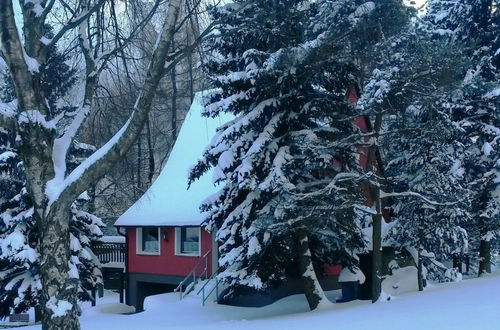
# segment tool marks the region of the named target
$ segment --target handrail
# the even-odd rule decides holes
[[[222,267],[220,267],[214,272],[213,272],[212,276],[209,278],[207,280],[204,284],[199,290],[197,293],[198,296],[200,293],[206,286],[211,280],[213,280],[216,275],[218,275],[219,272]]]
[[[183,297],[183,293],[184,293],[182,289],[183,285],[192,277],[192,283],[196,284],[196,272],[202,262],[205,262],[205,267],[201,273],[200,274],[199,278],[202,278],[204,274],[205,275],[205,279],[208,275],[208,262],[207,257],[211,254],[211,250],[210,250],[205,253],[195,265],[192,269],[179,284],[174,290],[173,292],[179,292],[180,294],[180,299],[184,298]]]
[[[198,296],[202,291],[202,306],[204,306],[206,301],[215,290],[216,292],[216,299],[218,300],[219,293],[218,290],[219,284],[219,280],[216,276],[218,275],[220,270],[222,267],[220,266],[204,284],[199,290],[197,293]],[[215,277],[215,286],[207,293],[209,294],[205,294],[205,288]]]
[[[206,301],[210,296],[212,293],[212,292],[216,291],[216,301],[218,301],[219,297],[219,287],[218,289],[219,283],[219,279],[217,278],[215,278],[216,283],[212,289],[205,295],[205,291],[203,289],[202,302],[202,306],[204,306]]]

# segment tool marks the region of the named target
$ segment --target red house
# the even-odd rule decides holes
[[[210,277],[217,266],[217,249],[211,234],[202,229],[200,225],[205,217],[199,211],[199,206],[206,197],[216,192],[217,188],[213,186],[211,175],[208,173],[194,183],[187,190],[187,178],[188,170],[200,156],[218,127],[232,118],[227,116],[214,119],[208,119],[201,116],[201,105],[198,94],[186,117],[167,162],[160,175],[143,196],[114,222],[117,229],[126,236],[126,270],[127,276],[126,303],[135,306],[137,311],[143,310],[143,300],[147,295],[174,291],[188,274],[193,271],[196,277]]]
[[[199,227],[205,216],[199,213],[199,206],[206,197],[218,191],[213,185],[211,176],[208,172],[187,190],[187,170],[196,162],[218,127],[233,118],[227,116],[214,119],[201,118],[200,96],[198,93],[183,124],[174,147],[162,172],[147,192],[116,221],[115,225],[119,231],[126,236],[126,249],[127,253],[125,265],[127,277],[126,296],[126,303],[135,306],[137,311],[142,311],[144,298],[150,295],[173,291],[189,284],[191,275],[208,279],[217,268],[217,245],[211,234]],[[231,303],[240,305],[253,306],[264,305],[287,295],[302,292],[302,283],[291,280],[282,287],[271,292],[258,293],[238,298]],[[324,276],[320,281],[324,289],[338,289],[337,278],[342,268],[337,265],[325,265]],[[360,164],[365,170],[367,167],[368,148],[359,148]],[[364,118],[360,116],[354,123],[363,132],[368,132],[368,124]],[[349,101],[353,103],[357,101],[356,91],[352,88],[347,95]],[[367,198],[367,203],[371,203],[369,187],[364,187]],[[188,281],[183,281],[189,274]]]

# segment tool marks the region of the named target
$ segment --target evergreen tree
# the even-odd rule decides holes
[[[454,97],[467,64],[463,56],[463,46],[443,43],[441,35],[430,32],[424,23],[417,22],[409,25],[398,34],[381,42],[377,48],[372,73],[365,84],[358,107],[367,116],[378,117],[382,124],[380,143],[383,156],[384,190],[382,196],[392,197],[393,223],[386,239],[399,248],[404,247],[413,252],[418,269],[418,288],[423,289],[425,269],[424,264],[428,264],[431,277],[443,280],[453,278],[452,273],[438,262],[457,254],[463,254],[467,249],[467,236],[463,226],[469,217],[468,206],[471,202],[467,195],[467,186],[464,180],[464,144],[459,141],[462,131],[451,118],[445,106],[450,98]]]
[[[11,127],[0,127],[0,168],[1,174],[0,183],[2,187],[0,201],[0,319],[10,314],[23,312],[39,303],[41,291],[39,268],[40,256],[38,252],[38,233],[34,218],[33,205],[26,188],[26,179],[23,165],[15,146],[16,131]],[[71,247],[71,276],[78,279],[79,285],[78,295],[80,300],[92,300],[91,292],[102,280],[99,261],[91,249],[92,243],[98,240],[102,233],[100,228],[104,227],[102,220],[87,211],[89,195],[84,193],[71,206],[71,227],[70,231]],[[66,57],[54,49],[50,51],[48,63],[39,70],[44,79],[44,94],[51,107],[59,112],[71,110],[61,104],[56,104],[56,100],[67,94],[76,80],[75,71],[65,63]],[[93,152],[96,148],[80,143],[75,143],[70,153],[69,167],[74,168]],[[0,89],[2,102],[12,102],[14,98],[13,85],[9,76],[4,75],[4,84]]]
[[[92,250],[92,245],[99,241],[103,234],[101,229],[105,227],[105,225],[100,218],[93,214],[92,201],[94,197],[86,191],[71,205],[71,222],[70,233],[71,263],[75,265],[78,272],[78,278],[80,283],[80,287],[78,291],[78,298],[83,301],[88,301],[92,300],[92,291],[102,284],[102,275],[99,260]],[[70,152],[68,166],[71,170],[77,166],[91,155],[95,151],[95,147],[87,144],[75,142]]]
[[[388,162],[384,173],[391,178],[390,186],[397,197],[393,199],[392,209],[394,217],[392,226],[386,237],[393,245],[413,252],[419,271],[418,283],[421,291],[424,287],[425,273],[433,280],[455,280],[455,273],[444,267],[434,267],[455,255],[464,255],[467,251],[467,232],[461,227],[469,218],[466,195],[467,191],[463,184],[463,170],[460,166],[460,153],[463,149],[461,144],[457,142],[456,132],[446,115],[441,114],[414,104],[406,109],[399,120],[404,121],[387,126],[391,129],[407,131],[392,137],[387,143],[387,152],[385,158]],[[425,266],[431,267],[426,271]]]
[[[37,297],[40,292],[40,279],[37,271],[38,265],[38,254],[36,248],[36,229],[32,220],[33,210],[29,196],[25,188],[25,183],[22,177],[22,165],[14,147],[14,134],[4,128],[0,128],[0,161],[1,175],[0,182],[1,186],[0,209],[0,318],[6,317],[13,312],[22,312],[37,304]]]
[[[499,151],[500,115],[498,110],[500,106],[500,38],[498,33],[500,26],[499,1],[490,0],[440,1],[435,0],[430,2],[430,9],[426,19],[430,22],[430,32],[444,34],[449,44],[460,43],[465,51],[463,56],[470,59],[468,69],[462,78],[462,84],[453,96],[444,105],[453,120],[462,131],[460,140],[465,146],[464,165],[466,178],[471,188],[468,194],[472,196],[472,204],[471,213],[474,220],[467,227],[472,252],[479,253],[479,275],[485,272],[490,272],[491,245],[497,246],[500,227],[500,199],[499,195],[500,169]]]
[[[361,36],[367,33],[369,25],[376,24],[384,11],[393,11],[399,1],[366,2],[362,1],[236,1],[214,11],[214,18],[223,22],[209,43],[212,56],[205,66],[216,89],[206,96],[206,115],[215,116],[220,112],[232,112],[237,118],[221,128],[208,147],[203,158],[191,171],[191,181],[213,166],[215,182],[223,184],[220,192],[206,200],[201,209],[208,212],[207,229],[217,230],[217,238],[221,243],[219,264],[225,269],[220,276],[234,288],[240,285],[261,289],[283,281],[289,276],[302,277],[311,310],[326,301],[314,270],[326,263],[342,263],[346,268],[357,265],[356,253],[365,249],[354,207],[363,203],[365,198],[359,190],[363,174],[358,161],[358,143],[364,143],[352,121],[357,114],[346,98],[347,91],[359,80],[360,71],[354,60],[353,49],[360,49],[368,42]]]
[[[0,260],[0,317],[5,317],[13,312],[18,313],[38,305],[41,286],[39,272],[38,234],[33,213],[32,203],[26,190],[22,163],[13,145],[13,139],[15,135],[3,128],[0,133],[0,159],[2,194],[0,201]],[[88,194],[82,194],[78,200],[73,203],[71,210],[71,231],[70,235],[71,243],[71,258],[70,262],[73,276],[79,280],[79,300],[88,301],[92,299],[91,291],[96,289],[97,285],[102,284],[102,277],[99,261],[92,251],[92,243],[96,242],[102,235],[101,229],[104,225],[100,218],[86,211],[89,198]],[[75,145],[71,155],[89,153],[89,148],[84,145]]]

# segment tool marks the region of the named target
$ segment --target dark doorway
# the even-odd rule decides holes
[[[137,295],[136,308],[136,312],[144,311],[144,299],[149,296],[164,293],[173,292],[177,285],[165,284],[161,283],[141,282],[137,282]]]

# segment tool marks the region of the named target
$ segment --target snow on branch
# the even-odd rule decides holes
[[[90,106],[84,106],[79,109],[70,125],[66,129],[62,136],[54,140],[52,155],[52,159],[54,168],[55,177],[47,183],[48,189],[53,189],[48,186],[56,185],[60,184],[64,179],[66,172],[66,159],[67,153],[72,142],[82,124],[90,111]]]
[[[500,96],[500,87],[498,87],[496,88],[484,95],[484,98],[487,99],[492,99]]]
[[[402,192],[396,193],[397,192],[388,193],[381,191],[380,192],[380,198],[393,197],[415,197],[419,198],[427,204],[437,206],[450,206],[455,205],[461,201],[458,201],[446,203],[442,203],[434,201],[426,197],[419,193],[411,191]]]
[[[10,117],[10,118],[15,116],[17,107],[17,99],[7,103],[0,103],[0,115],[6,117]]]
[[[359,181],[371,176],[372,172],[367,173],[362,175],[356,172],[341,172],[337,174],[331,179],[329,179],[329,183],[324,187],[313,192],[301,193],[289,192],[300,198],[307,198],[324,196],[326,194],[330,194],[334,191],[347,191],[348,188],[341,187],[336,184],[346,181]],[[300,188],[304,188],[303,184]],[[318,182],[312,184],[314,185],[318,183]]]
[[[181,0],[170,0],[164,24],[162,28],[162,38],[152,58],[141,93],[141,96],[128,120],[118,132],[103,146],[78,166],[64,179],[60,176],[48,182],[45,191],[48,201],[46,211],[47,215],[52,209],[52,205],[59,200],[63,203],[69,200],[73,200],[75,196],[87,189],[89,185],[107,172],[113,165],[117,163],[135,141],[148,117],[152,101],[161,78],[168,51],[171,47],[172,39],[181,5]],[[74,127],[66,132],[67,136],[71,136],[81,120],[75,117]],[[84,117],[86,112],[81,112],[80,116]],[[65,145],[61,139],[61,146]]]
[[[48,121],[46,120],[46,116],[42,114],[39,110],[28,110],[21,112],[18,117],[18,123],[21,124],[35,124],[50,130],[51,129],[55,129],[55,125],[53,121]]]
[[[64,173],[61,173],[62,168],[57,168],[56,177],[48,182],[46,188],[46,194],[49,200],[46,212],[48,212],[53,203],[58,199],[63,191],[82,176],[85,171],[105,155],[116,145],[127,129],[135,114],[135,112],[133,112],[127,121],[117,133],[105,144],[79,165],[64,179]],[[64,147],[68,140],[65,140],[75,132],[70,131],[65,139],[59,138],[54,145],[54,153],[58,152],[62,152],[62,150],[55,150],[56,146],[58,143],[60,148]],[[62,155],[53,155],[53,159],[61,160]]]

